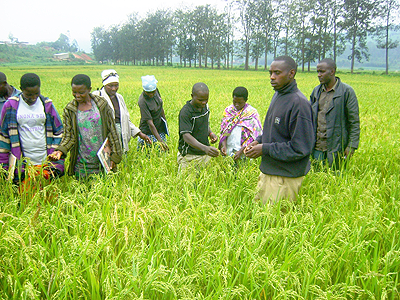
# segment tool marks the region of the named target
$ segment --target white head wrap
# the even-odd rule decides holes
[[[115,82],[119,83],[119,76],[115,70],[113,69],[108,69],[110,70],[105,70],[101,73],[103,84],[104,86],[110,83],[115,83]]]
[[[147,75],[141,77],[142,81],[142,85],[143,89],[147,92],[151,92],[155,90],[156,90],[157,86],[157,81],[154,75]]]

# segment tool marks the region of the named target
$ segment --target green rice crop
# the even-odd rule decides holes
[[[259,170],[259,160],[252,160],[235,168],[229,159],[218,157],[198,174],[182,175],[177,172],[178,112],[190,97],[192,85],[200,80],[210,87],[211,129],[218,134],[223,109],[231,103],[231,92],[239,84],[248,88],[250,104],[257,108],[263,121],[273,93],[267,72],[114,66],[120,75],[120,91],[128,105],[133,123],[139,125],[140,115],[137,100],[141,90],[141,75],[156,75],[170,129],[170,152],[161,154],[155,151],[148,154],[136,151],[136,139],[130,142],[131,149],[116,174],[96,176],[91,182],[80,182],[66,176],[50,184],[25,203],[8,182],[2,180],[0,194],[0,299],[399,299],[400,241],[400,176],[399,131],[400,125],[400,82],[398,76],[338,73],[339,77],[355,89],[360,105],[361,131],[360,145],[345,172],[340,177],[329,171],[316,172],[312,169],[305,179],[297,203],[285,201],[271,207],[265,207],[253,201]],[[18,86],[20,76],[27,72],[36,72],[42,79],[42,94],[52,98],[60,114],[71,97],[70,79],[79,72],[91,76],[93,88],[100,88],[102,66],[76,67],[23,67],[3,68],[11,84]],[[318,83],[316,73],[298,73],[297,78],[299,87],[307,97]]]

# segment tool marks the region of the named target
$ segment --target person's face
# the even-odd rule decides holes
[[[289,69],[289,68],[284,61],[273,61],[271,64],[269,71],[270,75],[270,81],[271,85],[274,89],[275,90],[279,90],[281,89],[290,83],[294,78],[295,72],[293,69]]]
[[[105,86],[106,93],[110,96],[115,96],[115,95],[117,92],[119,88],[119,83],[117,82],[112,82],[114,83],[110,83],[106,85]]]
[[[326,62],[322,62],[322,63],[317,64],[317,68],[318,78],[321,84],[328,85],[333,81],[331,80],[335,80],[335,74],[334,70],[330,68]]]
[[[84,85],[78,85],[72,84],[72,93],[74,97],[77,101],[79,103],[88,102],[90,99],[89,92],[90,94],[91,88],[88,88]]]
[[[155,96],[156,90],[150,92],[144,91],[144,94],[149,98],[153,98]]]
[[[40,88],[37,84],[37,86],[31,87],[27,87],[23,89],[21,87],[22,93],[22,97],[25,102],[29,105],[31,105],[35,104],[40,94]]]
[[[8,85],[6,81],[2,82],[0,82],[0,97],[3,97],[7,95],[8,91],[7,87]]]
[[[192,104],[195,108],[200,110],[204,108],[207,105],[209,97],[209,92],[203,91],[199,91],[194,94],[190,95],[192,96]]]
[[[246,100],[242,97],[239,97],[233,96],[233,105],[236,109],[236,110],[240,111],[245,105],[246,104]]]

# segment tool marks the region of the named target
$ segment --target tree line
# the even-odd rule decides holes
[[[389,67],[389,50],[397,47],[399,42],[390,39],[390,32],[398,30],[399,0],[233,0],[226,3],[222,12],[209,5],[203,5],[190,9],[186,8],[159,10],[147,13],[144,18],[139,18],[136,13],[132,14],[125,23],[108,28],[95,27],[91,34],[91,46],[96,59],[100,61],[108,61],[119,64],[149,65],[159,65],[172,64],[173,57],[179,57],[179,65],[187,67],[233,68],[233,57],[240,57],[244,59],[244,68],[249,69],[250,60],[254,60],[254,67],[258,70],[259,60],[264,59],[264,69],[267,69],[267,59],[280,55],[289,55],[295,58],[302,70],[310,70],[311,64],[329,56],[336,61],[337,57],[342,54],[348,44],[351,51],[349,57],[352,73],[355,61],[361,62],[369,59],[367,44],[367,36],[373,36],[379,47],[386,50],[386,73]]]

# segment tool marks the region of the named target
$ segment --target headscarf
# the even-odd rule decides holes
[[[102,71],[101,76],[102,76],[103,86],[104,86],[110,83],[119,83],[119,76],[115,70],[113,69],[108,69],[110,70],[106,70]]]
[[[142,81],[142,86],[144,91],[148,92],[152,92],[156,90],[157,88],[157,81],[154,75],[147,75],[141,77]]]

